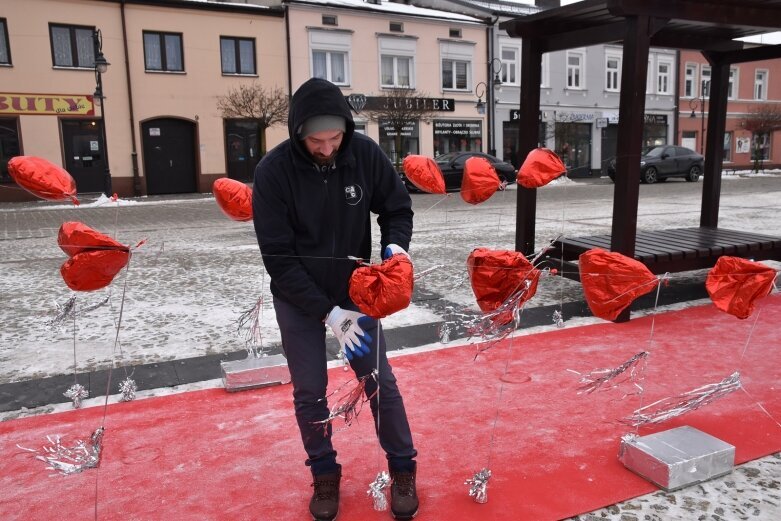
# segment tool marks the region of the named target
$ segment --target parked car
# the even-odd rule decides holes
[[[671,177],[682,177],[691,182],[696,182],[702,173],[704,166],[704,157],[695,151],[681,146],[665,145],[658,145],[644,148],[641,153],[640,172],[640,178],[643,183],[654,183],[658,181],[663,181]],[[607,172],[612,181],[616,178],[616,161],[614,156],[608,163]]]
[[[491,155],[480,152],[458,151],[440,155],[435,158],[436,163],[442,172],[447,190],[459,190],[462,182],[464,167],[466,160],[472,157],[482,157],[488,160],[494,167],[500,179],[510,183],[515,182],[516,176],[516,170],[512,164],[501,160]],[[402,177],[407,187],[410,191],[418,191],[415,187],[402,173]]]

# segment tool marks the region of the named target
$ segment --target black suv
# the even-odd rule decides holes
[[[640,172],[641,182],[650,184],[659,181],[663,181],[670,177],[682,177],[691,182],[696,182],[702,173],[704,166],[704,156],[688,148],[670,145],[658,145],[644,148],[641,153]],[[608,163],[607,172],[612,181],[616,178],[616,161],[614,156]]]

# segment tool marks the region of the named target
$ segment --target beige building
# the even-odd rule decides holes
[[[152,2],[79,0],[28,0],[24,2],[2,0],[0,11],[0,39],[5,38],[0,69],[0,126],[3,160],[0,176],[0,201],[28,199],[28,195],[11,183],[4,165],[10,155],[38,155],[66,168],[76,180],[79,193],[107,191],[125,195],[209,191],[213,180],[239,168],[228,161],[226,145],[231,122],[224,122],[216,107],[216,98],[240,83],[257,81],[266,86],[285,86],[286,57],[284,11],[278,8],[167,1]],[[94,70],[95,57],[100,51],[110,64],[100,78],[104,97],[102,107],[95,100],[97,77]],[[107,151],[103,144],[101,115],[105,118]],[[96,30],[100,30],[100,50],[96,51]],[[279,140],[285,135],[280,131],[272,138]]]
[[[13,183],[7,172],[7,160],[14,155],[38,155],[66,168],[76,180],[79,193],[115,192],[122,196],[210,191],[213,180],[225,176],[249,182],[265,143],[267,150],[287,138],[287,126],[276,125],[263,132],[255,121],[223,118],[216,101],[233,89],[256,82],[268,90],[279,88],[289,94],[311,76],[325,77],[339,84],[353,107],[358,128],[379,142],[393,159],[398,153],[392,127],[369,120],[366,111],[393,87],[410,87],[433,112],[434,119],[405,127],[402,153],[434,155],[452,150],[484,150],[485,117],[476,111],[475,102],[486,82],[487,28],[479,19],[382,1],[343,0],[333,6],[325,0],[249,3],[184,0],[0,0],[0,201],[28,200],[32,197]],[[95,65],[102,55],[109,64],[104,74],[96,74]]]

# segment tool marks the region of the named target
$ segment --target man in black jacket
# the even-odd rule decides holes
[[[270,276],[274,305],[291,376],[296,417],[313,477],[314,492],[309,509],[315,520],[333,520],[338,512],[340,469],[331,441],[331,425],[316,424],[330,415],[325,398],[327,384],[325,326],[329,325],[357,377],[368,375],[376,368],[379,374],[379,405],[376,397],[370,401],[380,444],[386,453],[391,477],[391,512],[396,519],[411,519],[417,512],[415,450],[401,395],[386,356],[384,336],[376,321],[358,312],[348,295],[349,278],[357,263],[352,258],[371,259],[371,213],[377,214],[381,233],[381,257],[407,253],[412,231],[411,199],[387,157],[374,141],[354,131],[352,115],[340,88],[323,79],[309,79],[293,94],[288,120],[290,138],[271,150],[256,167],[253,194],[254,224],[264,263]],[[366,396],[374,394],[378,383],[371,377],[366,380]]]

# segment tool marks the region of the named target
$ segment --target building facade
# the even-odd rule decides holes
[[[781,81],[781,60],[765,60],[754,62],[735,64],[730,68],[727,113],[723,143],[723,165],[725,169],[742,170],[754,170],[781,166]],[[679,107],[679,144],[706,154],[705,141],[709,103],[711,68],[700,52],[682,51],[680,56]]]
[[[167,0],[152,2],[77,0],[33,0],[4,3],[0,15],[0,32],[5,38],[0,69],[0,128],[2,147],[0,170],[0,200],[23,200],[31,198],[8,178],[7,161],[12,155],[36,155],[63,166],[76,180],[79,193],[100,192],[136,195],[210,191],[213,180],[226,175],[246,180],[260,153],[255,129],[241,121],[224,120],[217,109],[216,98],[243,83],[258,82],[267,88],[282,87],[287,91],[284,11],[280,8],[253,5],[241,6]],[[95,71],[94,62],[99,53],[111,64],[99,78]],[[279,142],[286,134],[285,129],[270,129],[270,142]],[[244,150],[231,151],[239,133]],[[103,98],[95,90],[99,80]]]

